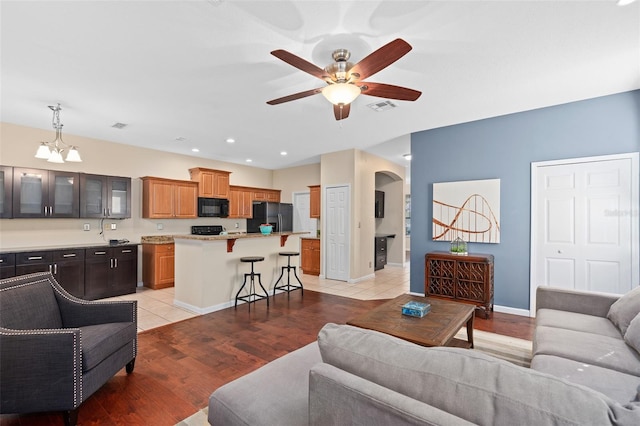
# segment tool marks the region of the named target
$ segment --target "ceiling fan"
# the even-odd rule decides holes
[[[268,105],[275,105],[299,99],[321,93],[334,105],[334,113],[336,120],[346,119],[349,115],[351,102],[361,94],[391,99],[414,101],[420,97],[422,92],[407,88],[383,83],[365,82],[364,80],[395,62],[409,52],[413,48],[405,41],[398,38],[376,50],[356,64],[347,61],[351,54],[347,49],[339,49],[334,51],[332,55],[334,62],[323,69],[291,53],[281,49],[272,51],[271,54],[291,65],[305,72],[326,82],[326,86],[297,93],[268,101]]]

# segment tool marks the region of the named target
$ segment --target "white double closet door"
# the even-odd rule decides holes
[[[543,285],[575,289],[622,294],[639,285],[638,224],[639,194],[638,153],[536,163],[532,164],[531,304],[531,315],[535,316],[535,291],[538,286]]]

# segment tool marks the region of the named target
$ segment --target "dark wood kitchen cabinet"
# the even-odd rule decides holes
[[[383,269],[387,262],[387,237],[375,237],[374,252],[374,270],[378,270]]]
[[[85,299],[91,300],[134,293],[137,285],[137,245],[125,245],[127,246],[91,248],[86,250],[85,269]]]
[[[376,190],[375,193],[374,218],[384,218],[385,204],[385,193],[382,191]]]
[[[443,298],[476,305],[478,310],[488,319],[493,309],[494,287],[494,255],[482,254],[459,255],[446,252],[432,252],[425,255],[425,295]]]
[[[58,250],[35,251],[15,253],[15,276],[38,272],[51,272],[58,283],[66,290],[73,295],[80,298],[84,297],[84,249],[62,249]]]
[[[131,178],[100,175],[84,174],[80,174],[80,218],[105,218],[122,219],[131,217]]]
[[[79,218],[79,173],[37,169],[13,168],[12,218]]]
[[[13,168],[9,166],[0,166],[0,218],[12,218],[12,203],[13,181]]]
[[[0,279],[9,278],[15,276],[15,260],[16,258],[15,253],[0,253]]]

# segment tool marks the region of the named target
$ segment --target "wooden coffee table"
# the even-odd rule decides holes
[[[347,322],[350,325],[382,332],[424,346],[452,346],[468,348],[473,348],[473,326],[475,306],[467,304],[425,297],[404,294],[383,304],[372,310]],[[431,304],[431,311],[425,316],[421,318],[406,316],[401,313],[403,305],[410,301],[417,301]],[[467,342],[454,338],[455,334],[466,324],[467,331]]]

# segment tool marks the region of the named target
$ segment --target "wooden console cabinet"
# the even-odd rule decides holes
[[[425,255],[425,295],[453,300],[465,303],[475,304],[478,310],[483,313],[485,318],[489,318],[493,309],[494,287],[494,255],[482,254],[456,255],[445,252],[430,252]]]

